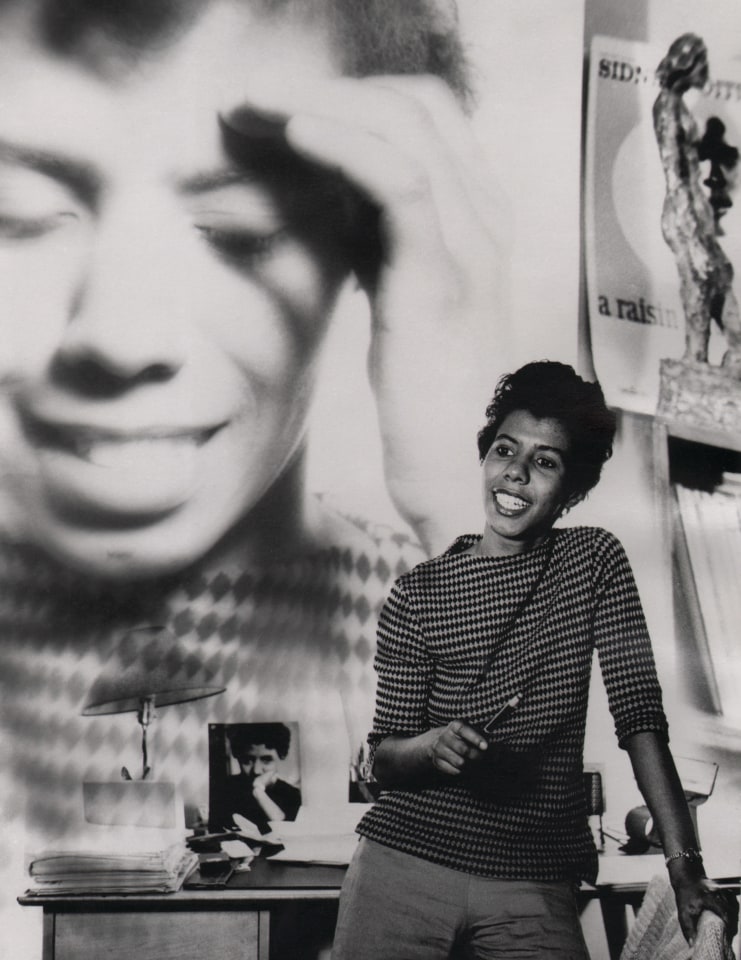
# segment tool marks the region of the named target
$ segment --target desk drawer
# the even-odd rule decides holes
[[[266,960],[268,953],[268,917],[257,910],[198,910],[192,911],[116,910],[108,912],[59,912],[53,918],[53,960],[129,960],[133,958],[155,957],[159,960],[202,960],[209,957],[228,960]]]

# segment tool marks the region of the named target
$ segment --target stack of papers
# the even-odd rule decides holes
[[[85,849],[49,851],[34,857],[28,866],[32,884],[29,894],[42,896],[94,893],[166,893],[178,890],[187,876],[198,865],[197,855],[186,848],[185,843],[179,842],[160,850],[128,853]]]
[[[270,838],[283,846],[282,851],[270,856],[270,860],[331,865],[348,865],[356,849],[359,838],[355,829],[363,814],[370,808],[370,804],[355,803],[326,809],[317,814],[302,806],[295,822],[272,822]]]

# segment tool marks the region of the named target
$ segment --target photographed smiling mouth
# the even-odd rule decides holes
[[[63,424],[26,417],[24,423],[27,434],[35,446],[49,450],[69,454],[96,466],[115,468],[129,462],[132,456],[177,456],[180,451],[201,447],[224,427],[224,423],[204,428],[183,428],[159,427],[128,431],[119,431],[78,424]]]
[[[187,427],[179,425],[162,425],[138,429],[110,429],[102,426],[47,419],[25,411],[22,424],[30,444],[35,451],[39,470],[38,476],[46,503],[55,514],[77,524],[118,526],[166,515],[191,501],[201,487],[204,478],[217,471],[223,449],[210,445],[223,432],[229,421],[206,427]]]

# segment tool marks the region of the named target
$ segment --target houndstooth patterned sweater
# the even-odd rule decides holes
[[[587,822],[582,772],[588,692],[593,652],[596,648],[619,743],[639,732],[654,731],[666,738],[668,731],[647,628],[630,566],[620,542],[600,528],[577,527],[555,530],[547,542],[527,553],[504,557],[481,557],[464,553],[478,538],[463,536],[442,556],[422,563],[397,581],[380,616],[376,660],[378,688],[374,726],[369,738],[372,752],[388,734],[414,735],[461,717],[480,725],[517,692],[523,694],[518,708],[495,730],[495,739],[514,752],[499,770],[492,792],[478,788],[481,781],[447,780],[427,789],[385,791],[359,825],[361,835],[424,859],[481,876],[541,880],[595,880],[598,860]],[[517,780],[522,757],[535,782]],[[535,585],[535,591],[509,631],[511,619]]]

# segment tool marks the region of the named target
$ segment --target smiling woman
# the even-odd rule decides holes
[[[582,880],[596,880],[597,854],[589,826],[583,782],[584,742],[592,660],[597,653],[619,744],[626,749],[661,836],[685,936],[692,937],[701,908],[724,912],[705,878],[690,815],[669,749],[661,694],[639,596],[622,545],[605,529],[586,527],[554,528],[560,513],[582,500],[597,482],[611,450],[616,425],[598,384],[584,382],[569,365],[536,361],[501,379],[477,442],[482,462],[485,523],[483,536],[462,536],[442,555],[422,563],[398,579],[379,617],[376,714],[369,741],[373,771],[383,792],[358,826],[362,839],[343,885],[334,960],[446,960],[451,956],[493,957],[522,956],[588,960],[573,894]]]

